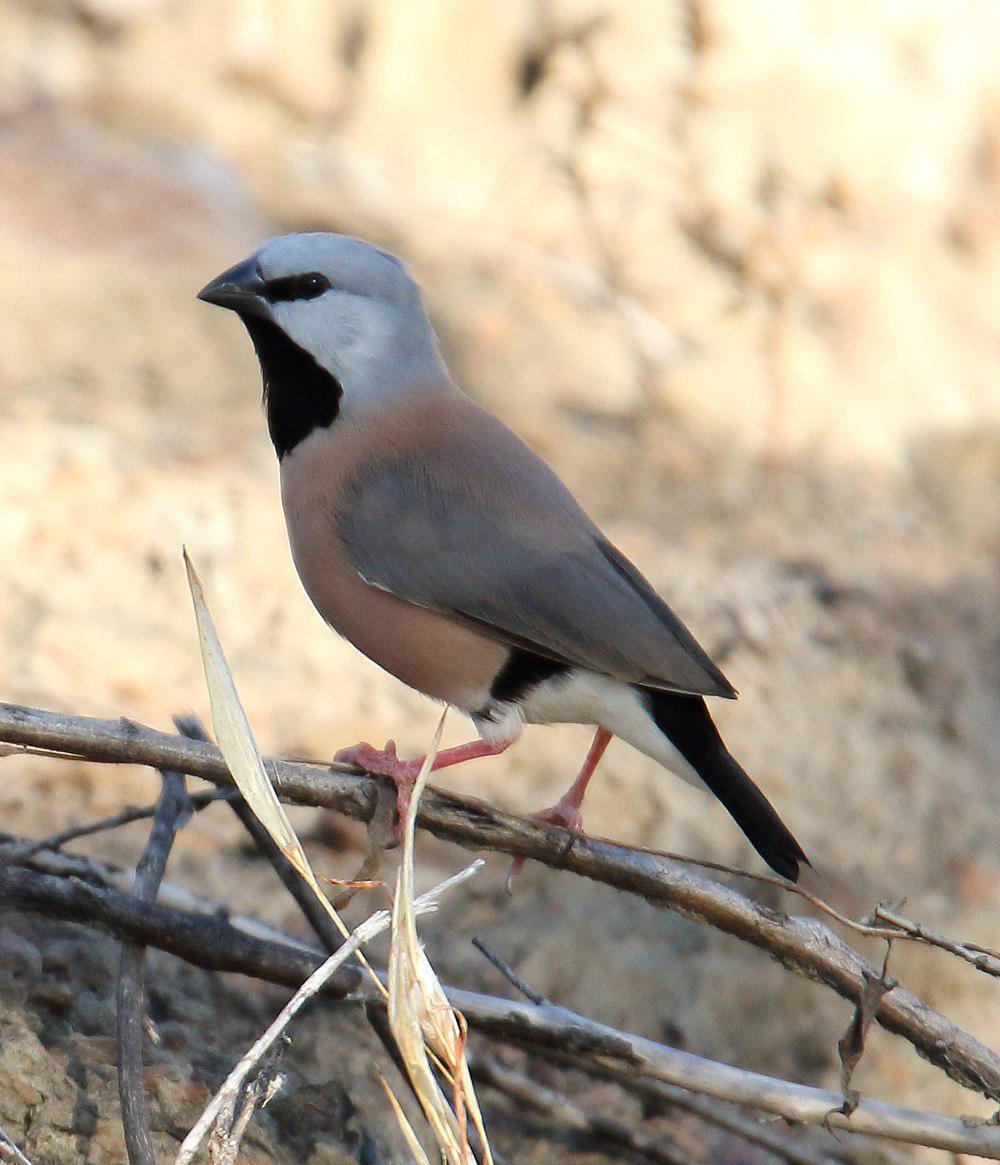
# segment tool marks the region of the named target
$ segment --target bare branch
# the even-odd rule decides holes
[[[147,1100],[143,1080],[142,1046],[145,1011],[144,963],[146,945],[128,937],[122,942],[117,993],[118,1086],[125,1141],[130,1165],[156,1165]],[[154,901],[163,876],[176,833],[190,817],[191,811],[183,774],[171,771],[161,771],[162,791],[158,800],[148,843],[135,872],[134,894],[138,903],[147,904]]]
[[[429,788],[421,804],[418,824],[435,835],[475,850],[489,849],[542,862],[642,896],[650,902],[708,924],[765,951],[788,968],[822,983],[856,1004],[865,989],[865,970],[877,975],[878,970],[817,919],[792,916],[770,909],[669,859],[597,838],[570,835],[566,831],[502,812],[482,802]],[[143,764],[186,772],[222,784],[230,784],[228,772],[217,748],[122,721],[104,721],[0,704],[0,741],[45,748],[94,761]],[[923,1057],[969,1088],[1000,1101],[1000,1056],[899,986],[879,1000],[875,1018],[883,1028],[907,1039]],[[273,759],[266,764],[280,796],[291,802],[331,808],[367,822],[377,801],[378,779],[345,771],[349,766],[322,767]]]
[[[687,1092],[674,1086],[632,1075],[616,1066],[607,1065],[596,1059],[556,1053],[550,1048],[543,1053],[546,1059],[599,1078],[613,1081],[621,1087],[644,1097],[684,1107],[703,1119],[777,1154],[793,1165],[834,1165],[830,1158],[818,1156],[790,1142],[778,1132],[764,1128],[759,1122],[745,1116],[735,1107]],[[550,1002],[535,991],[508,965],[476,937],[471,942],[503,976],[529,1001],[539,1006]]]
[[[12,1162],[16,1165],[33,1165],[30,1161],[11,1138],[0,1128],[0,1160]]]
[[[454,988],[447,990],[449,1001],[476,1030],[542,1055],[556,1052],[615,1062],[633,1074],[766,1111],[806,1125],[828,1123],[855,1132],[1000,1160],[1000,1125],[908,1109],[863,1099],[851,1117],[831,1111],[843,1100],[839,1094],[760,1076],[621,1032],[556,1006],[539,1007]],[[290,944],[256,939],[217,918],[192,915],[155,905],[141,906],[131,896],[118,891],[11,866],[0,867],[0,903],[48,916],[99,926],[117,934],[138,937],[208,969],[234,971],[295,987],[322,965],[323,956]],[[342,999],[348,994],[378,1007],[384,1004],[381,994],[350,967],[327,983],[328,993]]]
[[[536,1007],[457,989],[449,991],[449,998],[477,1030],[545,1054],[548,1049],[570,1050],[600,1059],[609,1058],[626,1064],[630,1071],[696,1092],[771,1113],[801,1124],[819,1124],[957,1152],[972,1152],[1000,1161],[1000,1126],[948,1117],[863,1099],[850,1116],[836,1110],[844,1098],[839,1094],[764,1076],[627,1034],[555,1006]],[[972,1141],[977,1148],[958,1148]]]
[[[494,1057],[480,1053],[473,1058],[470,1065],[473,1077],[514,1100],[517,1105],[539,1113],[568,1129],[613,1150],[616,1160],[628,1159],[655,1162],[665,1165],[697,1165],[664,1135],[650,1136],[635,1131],[618,1121],[588,1112],[564,1094],[544,1086],[532,1078],[505,1065]]]
[[[156,903],[142,905],[130,894],[113,887],[84,881],[73,875],[42,873],[14,866],[0,865],[0,906],[102,929],[118,938],[131,938],[162,950],[206,970],[242,973],[294,989],[316,968],[322,956],[302,944],[277,938],[272,928],[262,927],[271,937],[253,934],[225,918],[222,903],[216,912],[200,913]],[[331,992],[341,999],[356,990],[359,971],[350,966],[339,975]]]
[[[105,832],[142,820],[153,818],[157,810],[157,805],[138,807],[129,807],[117,813],[87,824],[72,827],[36,841],[21,841],[0,845],[0,861],[13,861],[20,862],[44,850],[58,851],[68,842]],[[191,810],[196,813],[220,800],[232,801],[239,795],[237,790],[230,788],[220,788],[199,793],[189,798]],[[63,754],[53,754],[63,759]]]
[[[681,1087],[646,1078],[616,1064],[604,1063],[594,1058],[545,1052],[545,1058],[596,1078],[612,1082],[642,1098],[661,1104],[673,1105],[688,1111],[707,1123],[713,1124],[765,1149],[793,1165],[835,1165],[835,1159],[804,1144],[791,1141],[787,1134],[746,1113],[735,1105],[691,1092]]]

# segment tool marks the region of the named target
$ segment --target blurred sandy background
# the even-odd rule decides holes
[[[1000,619],[1000,72],[1000,7],[991,0],[674,0],[670,2],[403,0],[1,0],[0,46],[0,698],[166,726],[174,710],[208,711],[179,552],[184,541],[203,570],[251,719],[266,750],[325,756],[362,737],[416,752],[431,738],[436,712],[323,630],[290,566],[251,348],[238,322],[193,300],[198,287],[271,234],[302,228],[357,232],[404,255],[420,277],[455,376],[545,455],[723,664],[743,699],[717,711],[734,749],[776,802],[848,911],[906,897],[908,914],[958,936],[996,944],[1000,935]],[[748,952],[635,902],[530,869],[513,904],[471,913],[538,990],[594,1016],[748,1065],[831,1085],[848,1008]],[[587,828],[625,841],[760,866],[724,811],[617,744],[591,790]],[[154,795],[150,773],[5,760],[0,797],[5,828],[35,834]],[[587,732],[536,728],[511,755],[458,770],[450,782],[520,811],[549,803],[575,773]],[[170,875],[297,926],[293,913],[220,811],[184,831]],[[991,981],[939,956],[904,951],[894,969],[905,983],[990,1043],[1000,1038],[1000,999]],[[870,1094],[967,1113],[977,1102],[879,1033],[858,1078]],[[460,933],[440,942],[437,957],[452,978],[490,982]],[[340,828],[316,861],[331,875],[351,874],[361,836]],[[96,842],[90,850],[127,864],[145,842],[142,827]],[[426,841],[426,878],[461,856]],[[506,866],[493,859],[485,885],[499,885]]]

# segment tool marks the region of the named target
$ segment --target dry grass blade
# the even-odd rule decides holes
[[[195,567],[185,549],[183,555],[194,607],[214,727],[220,749],[232,776],[249,807],[296,870],[308,884],[345,939],[349,932],[332,903],[323,892],[299,840],[269,778],[225,656]],[[359,954],[359,958],[381,991],[381,983],[371,970],[363,956]]]
[[[389,911],[380,911],[369,918],[354,931],[340,948],[308,976],[272,1023],[235,1066],[220,1089],[207,1106],[181,1146],[174,1165],[189,1165],[202,1140],[212,1127],[222,1109],[242,1090],[249,1075],[284,1031],[289,1022],[305,1003],[321,990],[337,969],[350,959],[362,946],[390,926]],[[436,900],[443,893],[481,869],[483,862],[480,858],[415,901],[415,914],[436,910]]]
[[[384,1077],[379,1078],[408,1147],[417,1165],[431,1165],[409,1121],[398,1100]]]
[[[480,1110],[464,1054],[465,1033],[418,939],[414,908],[414,834],[419,801],[441,740],[446,713],[442,713],[433,742],[417,779],[404,824],[403,851],[394,897],[392,935],[388,966],[389,997],[388,1004],[389,1022],[415,1091],[446,1159],[454,1165],[470,1165],[473,1160],[464,1115],[468,1111],[478,1132],[486,1165],[493,1161]],[[438,1083],[428,1053],[428,1047],[441,1064],[454,1085],[455,1111],[450,1107]]]
[[[198,626],[200,644],[216,736],[231,773],[245,799],[289,859],[304,870],[308,868],[308,862],[288,817],[272,786],[238,694],[210,613],[199,576],[185,548],[183,553]]]

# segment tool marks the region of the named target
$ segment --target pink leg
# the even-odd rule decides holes
[[[339,751],[334,759],[338,762],[353,764],[370,773],[387,777],[397,786],[397,808],[400,831],[411,798],[414,785],[424,762],[425,756],[403,761],[397,756],[395,742],[390,739],[382,751],[365,742]],[[514,741],[493,743],[481,739],[445,749],[437,753],[431,771],[435,771],[474,759],[498,755],[507,749]]]
[[[535,819],[547,823],[561,825],[575,833],[582,829],[581,807],[588,785],[602,758],[612,738],[612,733],[600,727],[596,733],[579,774],[562,798],[553,806],[532,815]]]
[[[613,733],[598,727],[579,774],[562,798],[552,807],[530,815],[534,819],[544,823],[559,825],[574,833],[580,832],[583,824],[581,812],[582,803],[589,783],[613,737]],[[508,880],[508,888],[512,886],[512,879],[523,868],[525,859],[518,857],[513,860]]]

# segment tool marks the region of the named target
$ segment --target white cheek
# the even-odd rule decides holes
[[[276,303],[272,308],[272,318],[293,342],[313,356],[317,362],[335,373],[367,346],[365,316],[357,310],[356,305],[341,301],[349,298],[328,292],[316,299]]]

